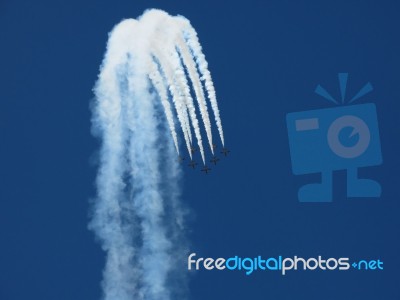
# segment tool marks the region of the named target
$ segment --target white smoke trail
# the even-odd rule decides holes
[[[176,129],[175,131],[175,126],[171,106],[168,100],[168,96],[167,91],[163,82],[162,76],[158,70],[157,64],[152,60],[149,62],[150,66],[149,67],[151,71],[149,75],[153,85],[156,89],[164,108],[166,116],[172,136],[177,153],[179,154],[179,150]]]
[[[193,58],[188,50],[187,45],[183,41],[181,37],[178,37],[176,41],[178,50],[181,55],[183,63],[185,66],[188,73],[190,79],[192,83],[196,98],[198,102],[199,106],[200,113],[203,120],[204,125],[210,148],[213,154],[214,154],[212,139],[211,124],[209,118],[207,106],[205,99],[204,94],[197,70]],[[197,131],[199,134],[200,131],[197,120],[192,122],[196,132]],[[199,148],[202,148],[202,143],[200,133],[198,138]],[[194,106],[191,98],[190,106],[195,114]],[[203,162],[204,160],[204,153],[203,156]]]
[[[198,38],[197,33],[191,25],[189,21],[185,18],[181,18],[180,21],[184,24],[183,28],[187,41],[188,45],[192,51],[200,72],[202,76],[201,78],[205,83],[205,85],[211,105],[212,109],[214,113],[216,123],[220,136],[221,141],[224,146],[224,137],[221,119],[220,118],[220,114],[216,98],[216,94],[214,86],[212,79],[211,74],[208,69],[208,64],[202,51],[202,48]]]
[[[196,69],[196,61],[201,73],[205,76],[211,103],[215,113],[216,100],[209,85],[211,78],[199,64],[199,58],[194,59],[189,50],[193,47],[185,44],[179,21],[183,17],[172,17],[160,10],[149,10],[138,21],[131,19],[122,21],[110,33],[107,49],[94,90],[96,97],[92,110],[93,116],[93,133],[101,138],[100,164],[96,183],[98,196],[93,206],[93,215],[88,228],[94,231],[107,255],[102,284],[105,300],[129,300],[133,299],[160,300],[178,299],[177,280],[181,280],[184,268],[177,270],[185,256],[184,238],[182,234],[184,214],[178,199],[180,194],[179,187],[180,173],[173,148],[179,153],[179,141],[174,119],[178,119],[190,156],[192,138],[190,129],[192,125],[204,163],[205,158],[199,124],[184,67],[191,81],[209,141],[211,146],[211,128],[202,85]],[[175,106],[176,117],[170,104]],[[199,56],[198,49],[192,53]]]
[[[199,151],[202,157],[203,162],[205,163],[205,157],[200,130],[193,99],[190,93],[190,88],[179,56],[176,50],[178,45],[176,44],[177,38],[181,32],[179,27],[175,24],[174,19],[168,19],[166,23],[161,27],[166,29],[167,33],[163,36],[169,37],[169,42],[161,41],[162,44],[166,43],[172,45],[172,47],[164,50],[168,51],[169,62],[173,69],[174,76],[176,84],[179,89],[184,101],[183,106],[184,104],[189,114],[190,120],[194,130],[196,138],[198,142]],[[163,58],[163,54],[158,51],[158,56]],[[157,42],[160,43],[161,38],[157,38]]]
[[[134,99],[133,109],[127,111],[134,122],[130,128],[129,157],[132,170],[132,197],[134,210],[140,220],[140,228],[142,236],[142,242],[138,264],[142,270],[141,279],[143,290],[138,292],[138,297],[145,299],[169,299],[168,291],[165,285],[168,272],[171,267],[168,261],[171,249],[171,242],[167,239],[163,224],[162,216],[164,209],[163,196],[160,187],[162,176],[159,165],[161,162],[159,156],[160,148],[158,143],[160,139],[159,121],[157,117],[157,107],[155,103],[156,97],[148,92],[150,87],[146,77],[146,67],[141,65],[145,58],[138,55],[130,61],[130,70],[134,68],[139,71],[128,75],[128,79],[130,99]]]
[[[168,63],[168,59],[164,57],[164,55],[159,51],[154,46],[153,51],[158,54],[157,58],[160,63],[160,67],[165,77],[167,85],[172,97],[171,98],[177,112],[177,116],[181,126],[188,152],[191,158],[192,158],[191,148],[191,144],[190,127],[185,105],[184,101],[175,81],[173,71]]]
[[[123,62],[125,52],[122,41],[127,39],[131,31],[126,28],[136,24],[133,20],[123,22],[114,28],[107,45],[107,50],[95,89],[96,101],[93,113],[93,130],[102,138],[102,144],[97,182],[98,196],[94,206],[93,217],[89,226],[101,240],[103,249],[107,252],[107,260],[104,272],[103,287],[105,294],[105,299],[130,299],[129,297],[136,289],[137,278],[136,271],[131,262],[135,254],[134,248],[129,240],[131,236],[126,234],[122,223],[121,210],[122,212],[121,201],[125,198],[124,194],[125,184],[123,178],[126,171],[125,144],[126,140],[123,120],[121,116],[123,110],[121,101],[120,88],[120,83],[117,72],[118,68]]]

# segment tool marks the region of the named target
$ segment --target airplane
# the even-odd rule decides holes
[[[210,168],[206,166],[204,166],[201,170],[201,171],[206,173],[207,175],[209,171],[210,173],[211,168]]]
[[[185,160],[185,158],[179,155],[178,158],[178,162],[181,163]]]
[[[197,164],[196,162],[192,160],[188,165],[189,166],[193,168],[194,169]]]
[[[220,159],[217,157],[215,156],[209,161],[215,165],[217,164],[217,163]]]
[[[221,152],[223,154],[225,155],[223,156],[227,156],[227,154],[231,151],[226,148],[223,148]]]

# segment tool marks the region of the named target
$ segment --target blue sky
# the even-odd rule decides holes
[[[185,168],[182,200],[190,210],[188,233],[192,251],[206,257],[299,255],[307,257],[322,255],[326,256],[383,259],[386,268],[380,272],[295,272],[285,277],[273,272],[259,272],[247,277],[241,272],[198,272],[190,276],[189,289],[191,299],[400,299],[397,270],[400,266],[399,220],[399,134],[400,54],[398,3],[394,1],[241,1],[234,2],[198,1],[169,1],[165,4],[158,1],[5,1],[0,1],[0,80],[2,93],[0,99],[0,237],[0,299],[86,299],[101,299],[100,282],[105,256],[87,228],[89,201],[95,194],[94,183],[96,170],[93,164],[99,144],[91,135],[89,103],[93,96],[92,90],[104,52],[108,32],[120,19],[140,16],[144,9],[154,7],[187,17],[198,32],[214,79],[226,137],[226,145],[233,151],[208,177]],[[297,190],[303,184],[319,180],[318,174],[299,176],[292,175],[285,117],[290,112],[333,107],[331,103],[313,93],[319,83],[339,97],[337,77],[338,72],[349,72],[348,93],[353,94],[369,80],[375,91],[360,99],[360,103],[374,102],[377,108],[383,159],[383,165],[360,170],[361,175],[381,182],[383,191],[380,199],[347,199],[345,191],[346,172],[340,171],[334,173],[334,202],[327,204],[306,204],[297,202]]]

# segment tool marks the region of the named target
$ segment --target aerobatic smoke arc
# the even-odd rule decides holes
[[[181,171],[176,160],[181,134],[190,156],[193,143],[192,129],[204,164],[205,154],[201,132],[201,123],[204,128],[210,149],[213,153],[212,129],[208,109],[207,98],[213,112],[220,139],[224,145],[223,132],[213,82],[195,30],[183,16],[171,16],[160,10],[147,10],[140,18],[123,20],[110,33],[106,52],[94,90],[96,96],[92,108],[92,132],[101,139],[100,163],[97,178],[97,196],[93,204],[93,211],[89,228],[94,231],[106,253],[106,260],[102,285],[105,300],[116,300],[147,299],[152,300],[183,299],[175,287],[182,284],[177,269],[185,254],[184,223],[184,213],[179,202],[180,191],[179,186]]]

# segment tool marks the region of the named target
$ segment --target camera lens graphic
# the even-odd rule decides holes
[[[359,156],[365,152],[369,145],[370,141],[370,132],[368,127],[365,122],[361,119],[355,116],[351,115],[346,115],[336,119],[329,127],[327,137],[329,146],[334,153],[340,157],[345,158],[355,158]],[[353,129],[349,137],[350,138],[357,134],[359,135],[358,142],[354,145],[350,147],[342,144],[339,137],[341,131],[348,126]]]

